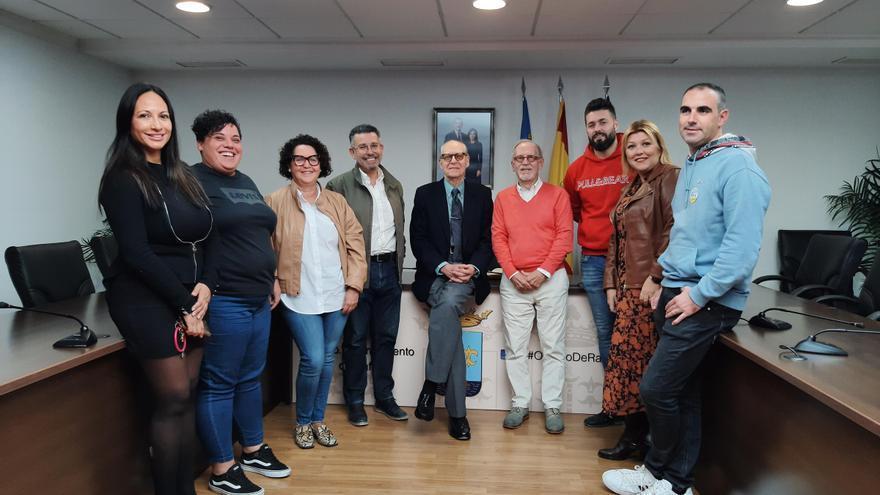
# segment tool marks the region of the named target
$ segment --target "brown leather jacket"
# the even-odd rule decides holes
[[[662,270],[657,260],[667,246],[670,232],[673,222],[671,203],[680,168],[669,165],[659,164],[650,171],[646,180],[632,182],[622,191],[621,198],[638,182],[638,189],[621,215],[616,215],[616,207],[612,210],[611,219],[614,225],[621,221],[626,234],[625,257],[626,274],[623,284],[619,284],[617,267],[617,241],[616,226],[611,236],[604,274],[604,289],[631,289],[640,289],[649,275],[658,278],[662,277]]]
[[[277,225],[272,237],[272,242],[277,258],[277,276],[282,292],[292,296],[298,295],[300,290],[301,264],[303,234],[305,225],[305,215],[299,204],[296,184],[292,181],[289,186],[279,189],[266,197],[266,202],[276,214],[278,219]],[[338,247],[345,286],[361,292],[366,281],[367,267],[362,227],[343,196],[323,188],[316,202],[317,208],[329,218],[336,227],[339,237]]]

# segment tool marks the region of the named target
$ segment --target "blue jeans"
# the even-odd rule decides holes
[[[652,438],[652,444],[645,461],[645,466],[658,479],[664,479],[670,482],[677,493],[682,493],[693,484],[693,470],[698,459],[701,440],[701,414],[700,379],[703,373],[700,366],[718,334],[733,328],[741,315],[740,311],[712,302],[676,325],[672,325],[672,319],[665,319],[665,305],[679,293],[679,289],[663,288],[654,318],[660,337],[657,348],[642,378],[640,385],[640,396],[646,407]]]
[[[606,260],[606,256],[590,256],[584,255],[581,262],[582,282],[589,301],[593,318],[596,326],[598,343],[601,365],[605,368],[607,364],[614,320],[614,315],[608,307],[604,284],[604,272]]]
[[[335,352],[341,338],[347,318],[340,310],[322,314],[313,315],[301,314],[284,307],[283,314],[300,353],[300,360],[296,382],[296,420],[298,425],[305,425],[315,422],[323,422],[333,371]]]
[[[197,401],[197,426],[210,463],[218,463],[233,460],[232,439],[233,418],[242,435],[242,446],[257,446],[263,442],[262,412],[262,398],[260,376],[265,366],[271,318],[268,297],[244,298],[216,295],[211,300],[207,320],[212,336],[206,339],[200,375],[200,384]]]
[[[368,336],[370,341],[370,365],[373,381],[373,394],[376,402],[393,399],[394,381],[392,375],[394,352],[398,332],[400,316],[401,289],[398,279],[396,260],[384,262],[371,261],[369,271],[369,285],[360,296],[357,308],[350,315],[345,329],[342,346],[344,399],[347,405],[362,404],[367,383],[367,366],[366,357]]]

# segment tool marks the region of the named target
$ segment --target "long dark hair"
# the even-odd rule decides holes
[[[117,108],[116,119],[116,135],[108,150],[105,167],[99,188],[99,198],[105,185],[106,178],[112,173],[125,173],[130,174],[138,186],[148,205],[157,209],[161,201],[154,178],[148,172],[146,155],[141,144],[135,141],[131,134],[131,122],[137,100],[143,93],[152,92],[161,97],[167,106],[172,125],[171,137],[161,151],[161,161],[164,166],[166,176],[185,198],[195,205],[203,206],[207,204],[206,196],[198,181],[180,159],[176,125],[173,108],[165,92],[157,86],[146,83],[135,83],[128,87],[122,96]]]

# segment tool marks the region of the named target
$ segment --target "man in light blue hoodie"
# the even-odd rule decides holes
[[[674,221],[667,249],[658,260],[663,269],[662,292],[652,301],[660,341],[640,384],[640,395],[645,404],[651,428],[652,444],[644,465],[632,470],[612,470],[603,474],[603,481],[608,488],[621,495],[648,494],[691,494],[694,467],[698,459],[700,443],[700,365],[718,334],[733,327],[739,319],[749,292],[749,281],[759,255],[764,217],[770,201],[770,188],[766,176],[756,163],[754,145],[743,137],[724,133],[723,128],[729,116],[723,89],[712,83],[699,83],[685,90],[680,108],[679,131],[691,152],[679,177],[672,202]]]

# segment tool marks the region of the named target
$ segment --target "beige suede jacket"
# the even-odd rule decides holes
[[[305,224],[305,215],[299,203],[296,184],[292,181],[289,186],[279,189],[266,197],[266,202],[277,215],[278,221],[271,241],[277,258],[277,276],[282,292],[292,296],[299,295],[300,287],[303,235]],[[323,188],[316,203],[318,210],[327,215],[336,227],[339,237],[339,252],[345,286],[361,292],[367,277],[367,267],[362,227],[343,196]]]

